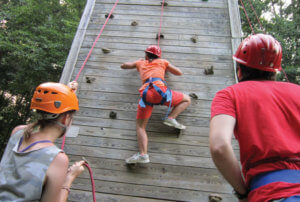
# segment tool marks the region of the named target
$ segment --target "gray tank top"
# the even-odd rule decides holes
[[[43,184],[46,176],[46,172],[49,166],[58,153],[63,151],[55,146],[43,148],[37,150],[25,152],[22,153],[17,151],[20,139],[23,135],[23,130],[20,130],[10,137],[6,148],[0,164],[0,202],[13,201],[39,201],[41,198],[43,188]]]

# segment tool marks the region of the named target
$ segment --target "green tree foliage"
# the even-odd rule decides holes
[[[243,0],[246,10],[252,25],[253,25],[255,33],[261,33],[265,32],[273,36],[281,43],[283,50],[283,56],[282,65],[285,71],[290,82],[300,84],[300,22],[300,0],[291,0],[291,3],[289,5],[285,4],[286,0]],[[245,36],[249,36],[252,32],[247,20],[243,8],[240,2],[240,10],[242,21],[242,28]],[[261,22],[263,29],[262,29],[251,7],[251,3],[252,4]],[[278,80],[285,80],[284,74],[279,74]]]
[[[31,118],[31,113],[29,109],[31,97],[34,89],[38,84],[48,81],[58,81],[65,62],[83,10],[85,5],[85,1],[69,0],[14,0],[6,1],[2,0],[0,3],[1,10],[0,11],[0,147],[4,148],[13,127],[27,122]],[[3,153],[0,148],[0,156]]]

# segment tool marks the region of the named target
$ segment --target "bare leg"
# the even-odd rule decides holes
[[[138,142],[139,150],[141,155],[147,154],[148,136],[147,138],[146,128],[147,124],[149,120],[150,119],[137,119],[136,124],[136,129]]]
[[[191,100],[189,96],[184,94],[184,96],[181,102],[182,103],[180,103],[176,106],[175,106],[169,115],[168,118],[175,118],[189,106],[191,102]]]

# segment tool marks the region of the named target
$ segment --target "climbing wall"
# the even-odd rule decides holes
[[[211,101],[217,91],[227,86],[235,83],[233,62],[231,56],[240,37],[240,24],[236,0],[167,0],[164,9],[160,46],[163,52],[162,57],[168,60],[183,71],[183,76],[166,75],[166,79],[171,89],[183,92],[192,96],[192,105],[178,117],[178,121],[187,126],[186,130],[180,132],[162,124],[162,120],[168,107],[156,106],[147,128],[149,139],[149,152],[151,163],[143,165],[131,166],[126,166],[124,159],[130,156],[138,151],[135,128],[135,118],[139,96],[137,91],[141,84],[137,70],[122,70],[120,66],[123,62],[134,61],[144,57],[144,51],[148,45],[157,43],[156,36],[160,26],[161,0],[120,0],[112,16],[104,30],[78,80],[79,84],[79,89],[78,93],[80,110],[76,115],[72,126],[73,133],[66,138],[65,151],[69,156],[71,161],[80,160],[83,156],[90,162],[94,175],[98,201],[196,201],[205,202],[215,195],[215,201],[221,200],[227,202],[237,201],[231,193],[231,188],[221,176],[215,167],[210,155],[208,139]],[[111,0],[88,0],[86,7],[60,81],[65,83],[75,78],[115,1]],[[69,201],[92,201],[91,185],[88,172],[84,172],[73,184]],[[235,142],[234,149],[238,154],[238,148]]]

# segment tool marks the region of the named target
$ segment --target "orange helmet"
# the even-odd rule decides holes
[[[243,40],[239,46],[233,58],[235,61],[248,67],[258,69],[263,71],[276,72],[276,70],[281,70],[282,48],[279,42],[270,35],[262,34],[255,34],[257,35],[252,35]]]
[[[31,103],[30,109],[35,109],[50,113],[56,114],[60,114],[71,110],[79,110],[78,101],[76,94],[67,86],[61,83],[47,82],[48,83],[43,83],[39,85],[36,89],[32,98]]]

